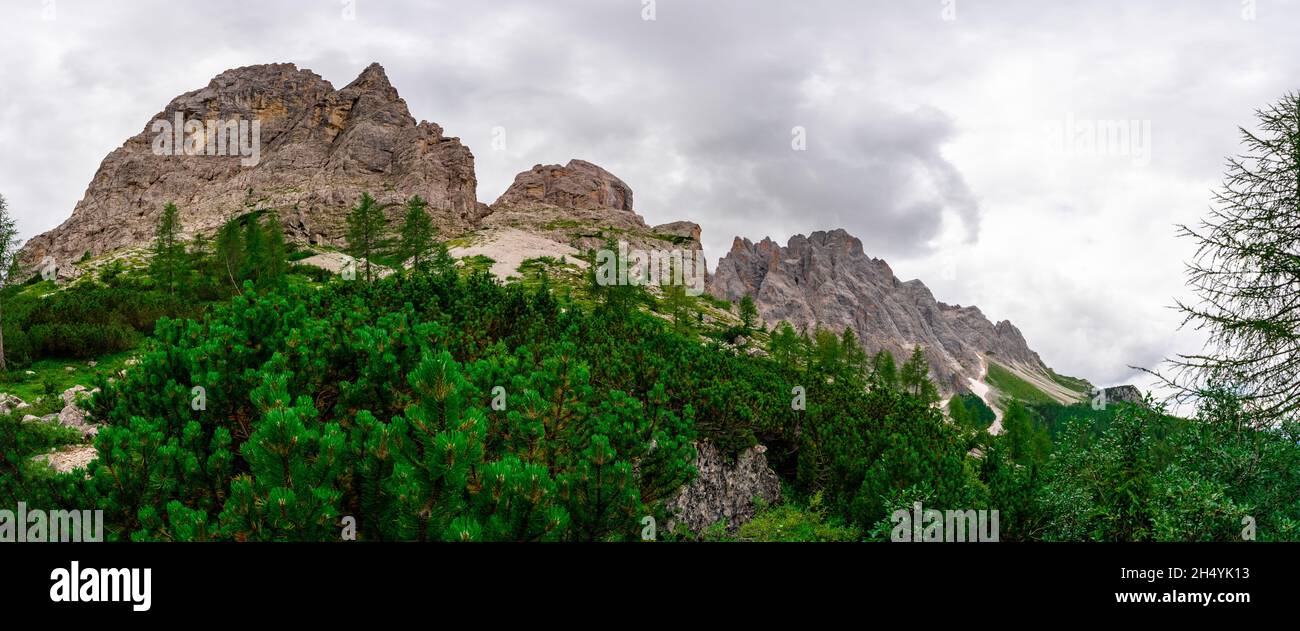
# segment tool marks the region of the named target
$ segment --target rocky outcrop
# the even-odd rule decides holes
[[[443,235],[468,230],[488,209],[477,201],[473,154],[458,139],[445,136],[438,124],[416,121],[379,64],[373,64],[340,91],[316,74],[287,63],[244,67],[224,72],[200,89],[178,96],[146,124],[144,130],[105,158],[71,217],[56,229],[29,240],[21,259],[31,265],[50,255],[62,269],[87,252],[95,255],[121,247],[148,243],[158,216],[166,202],[178,205],[186,232],[210,232],[235,215],[258,209],[276,209],[291,239],[338,244],[344,232],[344,217],[365,190],[384,203],[399,202],[417,194],[425,198]],[[252,155],[243,155],[228,145],[225,152],[211,150],[206,122],[247,121]],[[173,127],[178,115],[182,121],[200,121],[205,127],[184,135],[203,155],[184,155],[184,143],[158,151],[162,133],[154,124],[162,120]],[[258,121],[260,136],[252,138],[252,121]]]
[[[0,415],[6,415],[18,410],[28,409],[32,407],[20,398],[16,396],[4,393],[0,393]]]
[[[823,327],[839,333],[850,327],[870,354],[889,349],[900,362],[910,355],[914,345],[921,345],[940,390],[946,394],[971,391],[971,382],[981,382],[988,359],[1027,375],[1040,377],[1036,382],[1055,385],[1045,364],[1028,346],[1019,330],[1007,320],[993,324],[977,307],[945,304],[936,300],[921,280],[900,281],[885,261],[866,256],[860,240],[841,230],[793,236],[784,248],[767,238],[757,243],[739,237],[715,270],[709,290],[716,297],[733,301],[750,294],[765,321],[772,323],[784,320],[798,327]],[[1059,385],[1053,396],[1073,397]]]
[[[99,391],[98,389],[91,390],[79,385],[62,392],[64,407],[59,413],[57,417],[59,424],[76,430],[82,433],[83,437],[92,437],[98,434],[98,427],[91,422],[90,415],[86,407],[89,402],[89,398]]]
[[[601,167],[586,161],[574,159],[564,165],[539,165],[516,176],[514,183],[492,206],[482,225],[489,230],[510,228],[523,230],[572,247],[581,252],[604,247],[609,238],[626,242],[629,248],[695,251],[701,249],[701,230],[698,224],[682,221],[654,226],[649,225],[634,211],[632,190],[626,183]]]
[[[1130,385],[1121,385],[1119,386],[1104,388],[1104,397],[1106,402],[1123,402],[1138,405],[1145,405],[1143,394],[1136,386]]]
[[[210,234],[232,217],[266,208],[278,212],[289,238],[297,241],[331,245],[342,244],[347,214],[363,192],[370,192],[382,205],[397,204],[417,194],[427,200],[441,237],[474,239],[504,228],[518,229],[584,252],[615,238],[639,249],[700,249],[700,226],[685,221],[651,227],[634,211],[632,187],[603,168],[581,159],[562,165],[539,165],[520,174],[491,207],[477,201],[474,158],[470,150],[434,123],[417,122],[379,64],[372,64],[350,84],[338,90],[317,74],[290,64],[267,64],[229,70],[212,79],[206,87],[177,96],[137,134],[105,158],[71,217],[58,227],[29,241],[19,257],[32,270],[50,256],[61,278],[71,278],[81,271],[70,264],[82,257],[149,243],[164,204],[176,203],[187,234]],[[253,155],[241,155],[238,146],[221,151],[216,140],[223,135],[205,125],[241,121],[259,124]],[[392,225],[399,221],[400,208],[389,209]],[[180,140],[160,148],[163,139]],[[478,242],[510,241],[490,238]]]
[[[633,193],[628,185],[601,167],[586,161],[575,159],[564,165],[535,165],[532,170],[518,174],[513,183],[493,206],[524,208],[544,206],[573,209],[596,210],[608,209],[631,212],[633,208]]]
[[[679,522],[698,535],[717,522],[725,522],[731,530],[752,519],[757,508],[756,499],[771,505],[780,497],[780,479],[767,465],[764,446],[757,445],[742,452],[730,463],[726,462],[716,447],[710,443],[696,443],[697,454],[694,464],[698,474],[695,479],[667,504],[676,518],[667,525],[671,531]]]

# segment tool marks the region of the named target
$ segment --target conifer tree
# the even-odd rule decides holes
[[[178,208],[173,203],[167,203],[155,227],[155,235],[152,251],[153,256],[150,267],[151,275],[158,286],[169,293],[174,295],[179,287],[185,282],[188,270],[185,246],[180,237],[182,229]]]
[[[436,274],[445,274],[453,272],[456,268],[456,260],[450,253],[446,244],[440,241],[435,241],[432,259],[430,265],[431,270]]]
[[[257,214],[251,214],[244,218],[243,230],[244,262],[243,278],[253,280],[255,285],[261,285],[263,275],[268,266],[270,257],[266,235],[262,228]]]
[[[869,369],[869,361],[865,350],[850,327],[846,327],[841,337],[840,344],[848,372],[857,375],[865,375]]]
[[[843,366],[844,353],[840,343],[840,338],[830,331],[822,328],[817,328],[812,335],[810,349],[812,354],[810,364],[818,371],[825,375],[838,377],[844,373]]]
[[[920,398],[928,404],[939,400],[938,390],[929,378],[929,363],[921,347],[916,344],[910,357],[900,370],[899,381],[903,389]]]
[[[634,272],[626,259],[619,256],[619,244],[613,237],[606,239],[602,250],[589,252],[587,257],[588,265],[587,276],[588,294],[598,301],[607,309],[622,312],[633,309],[648,301],[649,297],[640,284],[633,284],[631,276]],[[621,277],[620,270],[626,270],[626,277]]]
[[[400,232],[400,252],[402,260],[410,260],[413,270],[424,271],[430,266],[435,255],[436,243],[435,236],[436,230],[427,211],[427,202],[417,195],[408,200]]]
[[[347,218],[347,253],[355,258],[364,260],[364,278],[368,282],[373,280],[371,260],[376,257],[382,249],[385,240],[386,220],[384,209],[368,192],[364,192],[357,206],[352,209]]]
[[[788,370],[798,369],[800,361],[804,354],[802,346],[802,340],[789,321],[781,321],[774,329],[769,339],[768,352],[773,359]]]
[[[1215,207],[1198,228],[1181,227],[1181,232],[1199,245],[1194,261],[1188,265],[1189,284],[1200,301],[1177,303],[1187,323],[1209,333],[1205,350],[1173,360],[1177,375],[1167,382],[1180,388],[1183,399],[1198,399],[1221,386],[1235,390],[1267,425],[1283,417],[1300,417],[1300,265],[1296,236],[1300,230],[1300,93],[1291,93],[1257,112],[1259,131],[1239,130],[1244,148],[1240,156],[1229,157],[1223,188],[1215,195]]]
[[[899,380],[898,367],[891,351],[887,349],[882,349],[872,358],[872,369],[873,379],[879,384],[887,388],[894,389],[899,388]]]
[[[738,306],[739,316],[741,320],[741,330],[742,334],[747,336],[751,334],[758,321],[759,314],[752,296],[746,294],[740,301]]]
[[[282,224],[277,213],[273,212],[267,214],[262,230],[264,234],[263,239],[266,249],[263,261],[263,287],[278,286],[283,280],[287,272],[287,248]]]
[[[1009,457],[1015,462],[1024,465],[1044,462],[1051,448],[1051,441],[1046,429],[1041,423],[1035,422],[1029,409],[1020,400],[1012,400],[1004,413],[1002,424]]]
[[[237,218],[233,218],[224,224],[217,234],[215,249],[215,255],[223,276],[228,278],[234,290],[238,293],[245,268],[245,250],[242,236]]]
[[[949,401],[948,405],[949,419],[955,424],[962,427],[972,427],[974,424],[971,413],[967,407],[962,396],[953,396]]]
[[[672,319],[676,331],[680,333],[689,333],[695,324],[692,320],[692,315],[695,311],[692,298],[686,292],[685,286],[670,280],[668,284],[663,286],[664,302],[668,312]],[[675,263],[669,273],[669,279],[674,278]]]

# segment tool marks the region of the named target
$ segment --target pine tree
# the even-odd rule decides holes
[[[899,382],[903,389],[929,403],[938,401],[939,397],[937,389],[929,378],[929,363],[920,345],[915,345],[909,360],[900,368]]]
[[[803,341],[789,321],[781,321],[774,329],[769,339],[768,351],[770,356],[780,365],[789,370],[794,370],[799,367],[801,358],[804,356]]]
[[[171,202],[164,206],[155,229],[155,237],[152,249],[153,256],[150,267],[150,272],[156,284],[170,294],[175,294],[177,290],[185,281],[188,274],[187,257],[184,243],[180,239],[182,228],[178,208]]]
[[[277,213],[272,212],[267,215],[263,228],[263,238],[266,250],[263,262],[264,270],[263,279],[263,286],[268,287],[277,286],[282,283],[287,272],[287,249],[282,225]]]
[[[740,301],[738,309],[741,322],[741,330],[742,334],[747,336],[751,334],[758,321],[759,314],[752,296],[746,294]]]
[[[379,254],[385,241],[386,219],[384,208],[366,191],[357,206],[353,208],[347,218],[347,253],[355,258],[364,260],[364,277],[367,282],[373,281],[371,260]]]
[[[425,271],[436,255],[434,252],[436,243],[435,236],[436,230],[427,211],[427,202],[417,195],[408,200],[400,232],[400,253],[403,260],[409,260],[414,270]]]
[[[840,345],[842,349],[846,366],[848,372],[855,375],[865,375],[869,369],[869,361],[865,350],[850,327],[846,327],[841,337]]]
[[[1257,113],[1260,131],[1239,130],[1245,148],[1241,155],[1229,158],[1223,189],[1215,195],[1215,208],[1199,228],[1181,227],[1181,233],[1199,244],[1195,259],[1188,266],[1189,285],[1199,297],[1199,303],[1177,303],[1188,322],[1209,333],[1205,351],[1172,360],[1177,374],[1166,382],[1179,388],[1184,399],[1198,399],[1221,386],[1235,390],[1251,407],[1263,413],[1258,417],[1268,425],[1279,418],[1300,415],[1300,282],[1300,256],[1297,252],[1297,231],[1300,226],[1300,93],[1290,93]]]
[[[17,253],[20,242],[17,236],[16,223],[9,213],[5,198],[0,194],[0,291],[8,286],[17,270]],[[0,373],[7,371],[7,366],[4,348],[2,303],[0,305]]]
[[[606,239],[603,249],[599,251],[588,251],[587,287],[588,293],[606,309],[621,312],[634,309],[640,305],[648,302],[651,298],[641,285],[631,283],[633,271],[626,258],[619,258],[619,243],[613,237]],[[628,278],[621,278],[619,272],[620,267],[626,269]]]
[[[432,271],[436,274],[447,274],[455,271],[456,267],[456,260],[450,253],[448,248],[445,243],[438,241],[434,245],[433,257],[430,266]]]
[[[962,427],[972,427],[974,424],[971,413],[967,407],[962,396],[953,396],[949,401],[948,405],[949,419],[955,424]]]
[[[810,364],[817,371],[824,375],[838,378],[844,373],[843,366],[844,353],[840,342],[840,338],[830,331],[818,327],[813,333],[809,349],[811,353]]]
[[[237,218],[233,218],[224,224],[218,233],[216,241],[215,254],[219,266],[223,275],[228,278],[234,290],[238,293],[245,268],[245,250],[239,224]]]
[[[872,358],[872,369],[873,379],[880,385],[886,388],[895,389],[899,388],[899,380],[898,367],[892,353],[887,349],[882,349]]]
[[[675,330],[680,333],[690,333],[695,324],[692,320],[692,316],[695,312],[693,300],[687,293],[684,285],[670,281],[667,285],[661,287],[664,294],[664,304],[673,321]],[[674,278],[675,264],[670,270],[669,279]]]
[[[1017,400],[1012,400],[1005,411],[1002,422],[1004,439],[1008,448],[1008,455],[1013,461],[1026,466],[1036,463],[1040,464],[1046,461],[1051,448],[1051,440],[1045,427],[1040,423],[1035,421],[1031,412],[1023,403]]]
[[[263,276],[267,268],[270,257],[266,235],[262,228],[257,214],[252,214],[245,217],[243,226],[244,266],[242,277],[246,279],[252,279],[255,285],[261,286]]]

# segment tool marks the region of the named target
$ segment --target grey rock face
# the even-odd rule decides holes
[[[0,393],[0,415],[6,415],[17,410],[30,408],[31,406],[18,397],[13,395]]]
[[[767,465],[764,446],[758,445],[743,451],[730,466],[725,462],[717,448],[710,443],[696,443],[697,456],[694,464],[698,473],[696,479],[668,503],[668,507],[675,515],[677,520],[668,524],[669,531],[678,523],[685,524],[692,532],[699,534],[717,522],[725,520],[729,528],[734,528],[752,519],[756,510],[755,498],[770,504],[776,502],[780,495],[780,480]]]
[[[65,406],[58,415],[57,419],[60,424],[80,431],[84,437],[95,436],[98,432],[98,428],[91,422],[89,412],[81,406],[87,404],[89,397],[98,392],[98,389],[90,390],[82,386],[78,385],[63,392],[62,397]]]
[[[1046,375],[1048,370],[1038,355],[1029,348],[1019,330],[1008,321],[991,323],[976,306],[948,305],[937,300],[920,280],[900,281],[885,261],[865,256],[861,241],[841,229],[792,237],[785,248],[768,239],[756,243],[737,237],[713,275],[709,291],[716,297],[734,301],[751,294],[764,320],[773,323],[784,320],[798,327],[823,327],[839,333],[850,327],[870,354],[889,349],[900,363],[909,356],[914,345],[920,344],[929,362],[932,376],[944,394],[969,391],[968,379],[981,378],[983,356],[1028,372]]]
[[[480,224],[486,228],[518,228],[573,247],[581,252],[603,248],[607,238],[612,236],[627,243],[630,248],[694,251],[701,249],[701,227],[696,223],[681,221],[651,227],[633,209],[633,190],[620,179],[599,166],[586,161],[575,159],[564,165],[539,165],[516,176],[514,183],[490,208],[490,213]]]
[[[1112,402],[1117,401],[1140,405],[1145,405],[1142,392],[1136,387],[1132,385],[1122,385],[1103,389],[1106,401]]]
[[[99,391],[97,388],[93,390],[87,388],[81,385],[75,385],[61,393],[61,398],[66,406],[71,406],[76,405],[81,402],[85,402],[91,396]]]
[[[121,247],[148,243],[164,204],[176,203],[187,233],[211,232],[233,216],[265,207],[279,211],[289,237],[302,241],[340,243],[346,214],[365,190],[384,203],[399,202],[417,194],[425,198],[443,234],[455,234],[481,218],[487,208],[477,201],[473,154],[457,139],[446,137],[439,125],[415,120],[379,65],[373,64],[341,91],[314,73],[287,63],[242,67],[222,73],[203,88],[178,96],[146,124],[144,130],[105,158],[71,217],[56,229],[29,240],[21,259],[30,266],[51,255],[62,269],[88,251],[92,256]],[[178,113],[185,121],[260,121],[260,156],[256,166],[245,166],[240,155],[156,155],[154,121],[174,122]]]
[[[633,208],[632,189],[621,180],[601,167],[586,161],[574,159],[564,165],[535,165],[532,170],[518,174],[510,188],[493,205],[521,208],[540,205],[577,209],[610,209],[631,212]]]

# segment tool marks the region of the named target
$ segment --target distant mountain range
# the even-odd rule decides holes
[[[260,209],[276,209],[291,239],[320,246],[342,245],[347,213],[364,190],[385,204],[397,204],[417,194],[427,200],[442,237],[452,239],[454,255],[491,257],[493,272],[503,278],[515,275],[524,260],[575,255],[615,237],[639,248],[700,249],[701,226],[688,220],[650,227],[634,210],[631,186],[589,161],[573,160],[564,165],[538,165],[518,175],[513,185],[490,206],[478,200],[473,153],[435,123],[417,122],[379,64],[372,64],[347,86],[338,90],[315,73],[287,63],[234,68],[217,76],[203,88],[177,96],[136,135],[106,157],[68,221],[27,242],[20,259],[32,264],[48,257],[75,276],[75,261],[149,243],[164,203],[177,203],[186,232],[210,234],[231,218]],[[1063,404],[1080,400],[1091,387],[1086,381],[1055,375],[1009,321],[993,323],[976,307],[939,303],[920,280],[900,281],[884,261],[866,256],[860,241],[842,230],[795,236],[783,247],[766,238],[756,243],[738,237],[708,281],[713,297],[734,301],[751,294],[768,324],[786,320],[799,327],[851,328],[871,353],[887,349],[901,360],[920,344],[936,381],[944,394],[975,392],[994,405],[1005,392],[1027,387]],[[184,155],[159,151],[160,122],[179,120],[191,127],[178,136],[202,153],[214,146],[208,121],[258,121],[260,134],[256,165],[234,150],[222,155]]]

